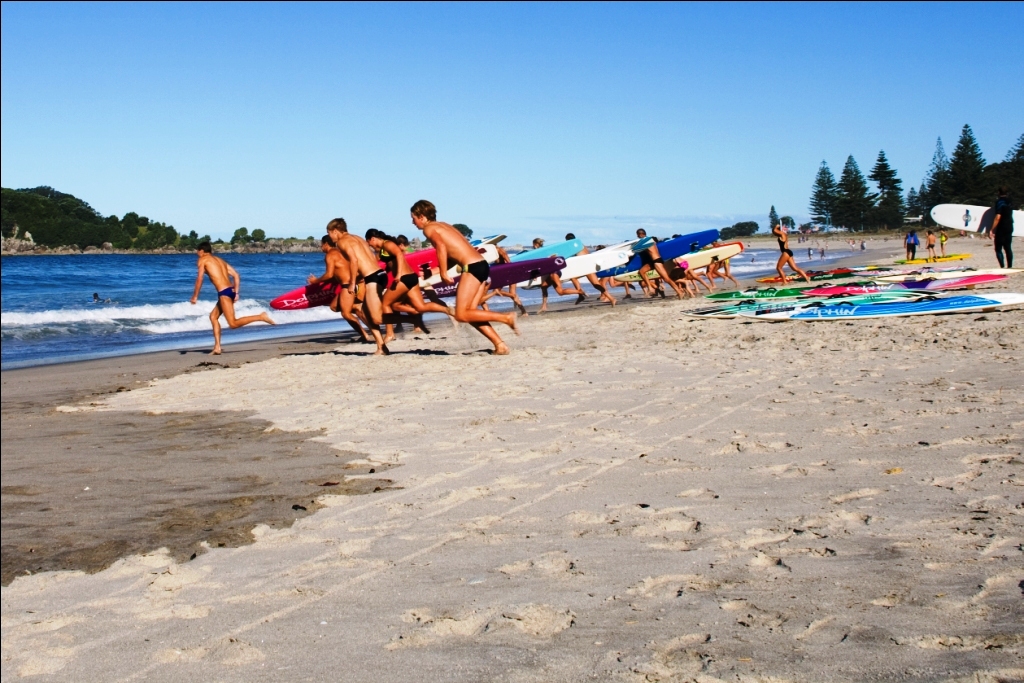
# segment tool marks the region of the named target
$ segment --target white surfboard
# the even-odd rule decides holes
[[[566,260],[566,267],[562,269],[559,276],[562,280],[583,277],[599,271],[624,265],[633,257],[634,253],[630,247],[636,240],[615,245],[587,254],[572,256]]]
[[[475,246],[476,249],[490,265],[498,260],[498,253],[496,247],[492,244],[480,244]],[[434,274],[428,279],[420,278],[420,286],[432,286],[441,283],[441,276],[439,272]],[[454,278],[462,272],[460,266],[454,266],[448,271],[450,276]]]
[[[990,207],[972,205],[952,204],[941,204],[932,208],[930,214],[933,220],[940,225],[953,229],[986,234],[990,232],[994,216],[994,209]],[[1013,210],[1014,236],[1024,234],[1019,227],[1024,219],[1024,210]]]
[[[917,300],[913,302],[882,303],[866,305],[839,305],[803,308],[787,311],[775,311],[757,316],[752,312],[741,312],[740,316],[772,321],[787,320],[801,320],[808,321],[865,319],[887,317],[899,317],[987,311],[1003,307],[1024,305],[1024,294],[1016,293],[995,293],[997,294],[970,295]]]
[[[1022,269],[1006,269],[993,268],[989,269],[960,269],[945,271],[940,271],[894,275],[882,277],[872,277],[873,280],[881,282],[909,282],[931,279],[938,280],[958,278],[977,275],[1009,275],[1022,272]]]
[[[744,249],[743,242],[735,241],[683,255],[673,261],[678,262],[686,261],[690,269],[705,267],[716,260],[724,261],[741,253]],[[642,280],[638,271],[614,277],[617,282],[634,282]],[[659,277],[653,269],[648,272],[649,279]],[[669,271],[674,266],[669,265]]]

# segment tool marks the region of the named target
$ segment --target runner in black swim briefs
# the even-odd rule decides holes
[[[419,276],[413,271],[406,258],[404,248],[398,244],[396,239],[376,229],[371,229],[366,234],[367,242],[387,264],[394,279],[386,294],[382,288],[382,307],[385,315],[390,317],[399,313],[414,317],[406,318],[425,333],[429,333],[421,316],[427,312],[444,313],[451,316],[453,312],[442,303],[425,302],[419,286]],[[385,342],[394,339],[394,326],[388,321],[386,329]]]
[[[450,224],[437,220],[436,206],[426,200],[419,200],[409,209],[412,221],[434,245],[441,268],[441,280],[447,284],[453,283],[453,279],[445,269],[450,260],[462,266],[465,273],[473,276],[460,278],[456,292],[455,319],[470,324],[493,344],[495,355],[506,355],[511,351],[489,323],[493,322],[504,322],[519,335],[515,313],[503,314],[479,309],[488,289],[484,282],[490,273],[486,264],[478,265],[481,261],[480,254],[457,229]]]
[[[377,253],[365,240],[349,233],[344,218],[336,218],[329,222],[327,228],[328,235],[351,266],[350,281],[343,286],[354,294],[356,290],[357,278],[361,275],[365,281],[363,308],[364,316],[377,347],[375,355],[385,355],[389,353],[379,326],[383,323],[383,309],[380,296],[387,284],[386,274],[379,269]],[[383,282],[379,281],[383,275]]]
[[[226,297],[234,301],[236,297],[235,290],[233,287],[228,287],[218,292],[218,297]]]

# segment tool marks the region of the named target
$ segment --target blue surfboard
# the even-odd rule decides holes
[[[719,239],[719,231],[714,229],[684,235],[658,243],[658,250],[662,258],[666,260],[677,258],[691,252],[697,251],[711,244]],[[639,252],[628,262],[622,266],[598,272],[596,276],[600,278],[613,277],[640,270],[642,262]]]
[[[572,240],[518,253],[510,257],[511,262],[517,262],[552,257],[552,256],[568,258],[577,254],[583,250],[584,246],[581,240],[577,238]]]

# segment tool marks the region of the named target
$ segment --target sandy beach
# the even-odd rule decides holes
[[[1024,369],[1024,310],[936,317],[813,323],[694,319],[683,312],[708,303],[699,298],[569,306],[523,319],[521,338],[501,330],[513,355],[490,356],[487,342],[467,326],[399,339],[386,359],[340,335],[232,346],[217,360],[195,352],[171,352],[3,372],[3,680],[376,681],[1011,681],[1024,679]],[[902,255],[900,242],[875,239],[849,262],[891,263]],[[968,266],[995,267],[988,241],[952,239],[948,251],[972,251]],[[993,290],[1024,291],[1024,274],[991,286]]]

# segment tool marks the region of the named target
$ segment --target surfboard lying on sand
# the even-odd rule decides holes
[[[881,270],[888,267],[876,266],[864,266],[862,267],[855,267],[839,268],[823,271],[806,271],[812,281],[817,281],[833,279],[841,279],[851,277],[859,277],[865,275],[871,275],[870,271]],[[782,283],[783,279],[777,275],[757,279],[757,282],[766,283]],[[788,281],[798,281],[803,280],[797,274],[788,275]]]
[[[684,235],[658,243],[658,250],[662,259],[666,261],[680,257],[690,252],[695,252],[718,240],[719,236],[718,230],[713,229]],[[597,272],[597,276],[601,278],[608,277],[616,277],[639,271],[643,264],[639,252],[625,264],[614,268],[606,269]]]
[[[706,295],[705,298],[715,300],[733,300],[752,299],[761,300],[795,298],[803,296],[808,290],[814,287],[805,287],[799,288],[777,288],[749,289],[738,291],[719,292]]]
[[[933,220],[940,225],[953,229],[986,234],[990,233],[995,214],[994,208],[975,205],[951,204],[939,204],[931,209],[930,214]],[[1024,210],[1013,210],[1014,235],[1022,234],[1018,227],[1024,219]]]
[[[674,260],[678,263],[685,261],[689,268],[701,268],[707,266],[714,261],[725,261],[743,252],[745,246],[739,240],[714,246],[710,246],[695,252],[689,252]],[[639,271],[623,275],[615,276],[615,280],[619,282],[634,282],[642,280]],[[648,278],[658,277],[656,270],[649,270],[647,274]],[[666,264],[670,273],[675,264]]]
[[[792,301],[766,301],[747,300],[683,312],[684,314],[699,317],[732,318],[744,312],[753,312],[759,315],[770,312],[785,310],[793,310],[813,305],[859,305],[897,301],[913,300],[928,295],[922,292],[901,291],[849,296],[827,297],[813,297]]]
[[[997,268],[987,269],[958,268],[946,270],[923,271],[873,278],[881,282],[901,282],[931,279],[950,279],[978,275],[1009,275],[1024,272],[1020,269],[1001,269]]]
[[[1016,293],[1000,293],[996,294],[958,296],[943,298],[925,298],[911,302],[879,303],[859,306],[841,305],[815,306],[787,311],[779,311],[757,315],[747,312],[741,313],[742,316],[764,320],[802,320],[807,321],[830,320],[842,320],[974,312],[994,310],[1002,307],[1024,305],[1024,294]]]
[[[566,259],[577,254],[585,247],[580,239],[571,240],[531,250],[521,252],[510,257],[510,262],[518,262],[532,260],[554,256],[559,256]]]
[[[277,297],[269,303],[272,308],[278,310],[299,310],[319,306],[328,305],[333,301],[340,289],[340,285],[329,282],[321,282],[310,285],[303,286]]]
[[[489,289],[498,289],[534,278],[542,277],[558,271],[565,267],[567,261],[561,257],[556,257],[545,259],[535,259],[518,263],[511,263],[495,265],[490,268]],[[451,284],[441,284],[433,286],[434,292],[441,297],[448,297],[455,296],[461,275]]]
[[[973,254],[953,254],[943,257],[938,257],[934,259],[924,258],[917,258],[908,260],[904,259],[895,261],[896,264],[905,265],[921,265],[925,264],[955,261],[970,258]]]
[[[840,285],[821,287],[805,291],[806,296],[830,296],[842,294],[865,294],[886,291],[912,290],[917,291],[937,291],[941,290],[971,288],[975,286],[1004,280],[1007,276],[999,275],[979,275],[973,276],[944,280],[934,279],[893,283],[876,283],[865,285]]]

